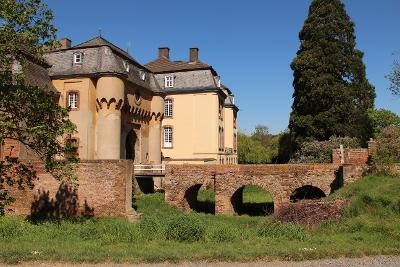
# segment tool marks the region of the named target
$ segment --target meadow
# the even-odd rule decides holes
[[[209,214],[192,212],[184,213],[164,202],[162,193],[136,195],[134,201],[137,211],[143,215],[139,222],[130,223],[121,218],[100,218],[73,220],[31,222],[23,218],[0,217],[0,262],[13,263],[24,261],[113,262],[127,262],[131,263],[168,261],[172,262],[205,260],[210,261],[245,261],[282,259],[289,260],[297,260],[342,257],[359,257],[368,255],[389,254],[400,255],[400,178],[386,175],[370,175],[330,195],[327,199],[344,198],[350,199],[351,203],[339,221],[325,221],[318,225],[308,226],[274,221],[272,216],[216,216]],[[252,202],[269,202],[268,196],[263,195],[255,188],[245,188],[247,201]],[[200,201],[211,201],[213,196],[210,191],[201,193],[199,197]]]

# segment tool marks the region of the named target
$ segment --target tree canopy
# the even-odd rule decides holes
[[[370,109],[368,112],[369,118],[371,122],[371,125],[373,129],[373,136],[375,137],[386,128],[389,127],[400,127],[400,118],[398,115],[391,111],[386,109]]]
[[[400,95],[400,61],[396,60],[395,60],[393,64],[393,68],[391,72],[387,76],[390,82],[390,86],[389,88],[391,92],[395,95]]]
[[[1,0],[0,6],[0,145],[7,139],[16,140],[34,152],[45,164],[47,170],[52,171],[57,178],[61,177],[68,169],[68,161],[57,161],[56,159],[64,158],[71,153],[72,149],[66,145],[64,137],[67,137],[74,132],[74,126],[68,118],[68,110],[59,106],[57,102],[58,96],[51,88],[44,88],[39,85],[32,84],[26,77],[23,70],[33,64],[43,68],[47,65],[42,58],[43,50],[56,44],[55,37],[56,28],[51,24],[52,12],[39,0]],[[10,199],[5,188],[5,184],[11,186],[17,184],[20,188],[24,185],[32,186],[31,180],[35,178],[34,173],[29,167],[15,159],[7,158],[0,160],[0,215],[4,206]]]
[[[261,125],[256,125],[254,131],[251,135],[247,135],[244,133],[238,133],[238,162],[241,164],[259,164],[272,163],[277,161],[279,146],[279,141],[282,135],[274,135],[270,134],[267,126]]]
[[[371,126],[368,119],[367,110],[374,107],[375,89],[366,79],[365,67],[362,61],[363,53],[355,48],[356,44],[356,39],[354,31],[354,25],[347,14],[344,5],[338,0],[313,0],[309,8],[308,16],[299,34],[300,46],[296,56],[291,63],[294,77],[293,84],[294,88],[292,110],[289,122],[289,128],[294,150],[298,149],[302,142],[314,140],[322,141],[327,140],[332,136],[343,136],[355,137],[364,142],[371,136]]]

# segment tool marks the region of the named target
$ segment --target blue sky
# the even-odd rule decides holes
[[[116,0],[112,1],[94,0],[70,0],[66,1],[44,0],[55,15],[54,23],[58,29],[58,38],[69,37],[75,45],[99,35],[99,28],[102,36],[121,48],[127,50],[135,59],[144,64],[158,57],[158,47],[166,46],[170,48],[170,56],[172,60],[188,60],[190,47],[198,47],[200,60],[213,66],[221,77],[222,82],[234,92],[237,104],[240,110],[238,116],[239,128],[242,132],[251,133],[257,124],[266,125],[272,134],[286,130],[291,109],[293,88],[293,74],[290,68],[290,63],[295,56],[299,46],[298,34],[307,16],[311,0],[170,0]],[[391,70],[393,61],[400,56],[400,36],[398,28],[400,24],[400,0],[344,0],[347,12],[355,24],[358,49],[364,52],[364,62],[369,80],[375,87],[377,95],[375,107],[388,109],[400,115],[400,97],[392,96],[388,89],[389,83],[385,77]]]

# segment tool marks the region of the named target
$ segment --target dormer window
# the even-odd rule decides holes
[[[221,86],[221,80],[219,76],[217,76],[216,79],[217,87],[220,88]]]
[[[174,86],[174,76],[165,76],[165,88],[173,88]]]
[[[129,72],[130,70],[130,66],[128,62],[124,61],[123,60],[123,65],[126,72]]]
[[[140,79],[144,81],[146,78],[146,72],[143,70],[139,70],[139,75]]]
[[[73,63],[76,64],[81,64],[83,61],[83,53],[81,52],[76,52],[78,53],[74,53],[73,56]]]

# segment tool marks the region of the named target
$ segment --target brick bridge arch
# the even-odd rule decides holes
[[[343,174],[341,165],[337,164],[269,164],[267,165],[168,165],[166,169],[165,182],[165,197],[166,201],[184,210],[190,209],[190,202],[195,200],[198,191],[201,185],[209,185],[214,186],[215,194],[215,214],[234,214],[235,191],[246,185],[255,185],[270,193],[274,202],[274,213],[283,205],[290,202],[290,195],[297,189],[304,186],[312,186],[320,189],[327,196],[343,182]]]

